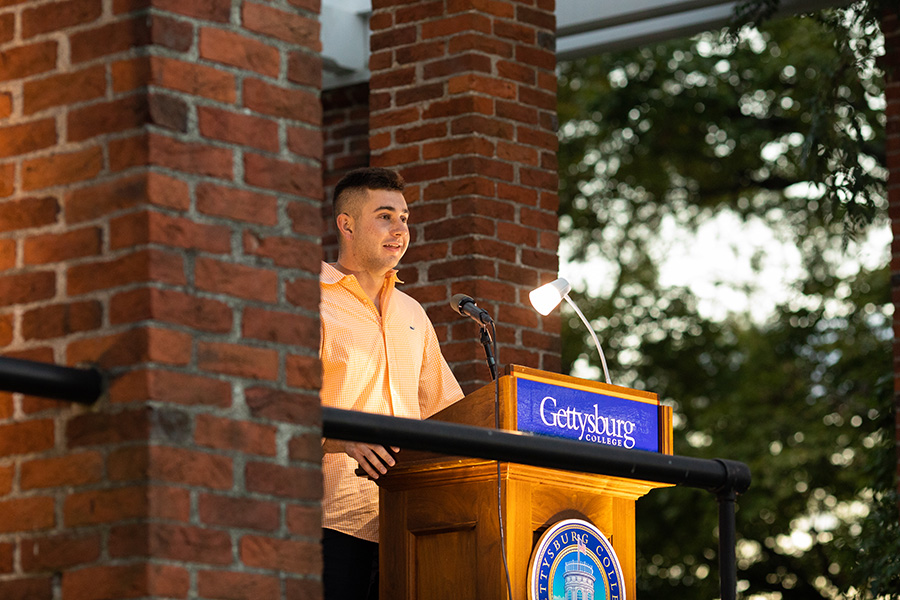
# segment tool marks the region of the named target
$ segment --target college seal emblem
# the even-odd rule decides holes
[[[567,519],[554,524],[542,535],[533,552],[528,571],[529,581],[528,600],[626,600],[624,579],[619,561],[609,541],[595,526],[586,521],[577,519]]]

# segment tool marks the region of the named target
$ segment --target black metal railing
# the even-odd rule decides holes
[[[76,368],[0,356],[0,390],[86,404],[92,404],[101,396],[103,385],[103,379],[100,371],[95,368]]]
[[[331,438],[391,445],[446,454],[518,463],[542,467],[607,475],[705,489],[715,494],[718,501],[720,590],[722,600],[736,600],[735,512],[736,497],[748,489],[751,479],[749,468],[744,463],[722,459],[701,459],[605,446],[571,440],[448,423],[408,419],[323,407],[322,435]],[[97,368],[74,368],[0,356],[0,390],[88,404],[94,403],[103,392],[103,376]]]
[[[719,560],[721,600],[736,599],[735,504],[737,495],[747,490],[751,480],[749,468],[744,463],[722,459],[701,459],[605,446],[571,440],[440,422],[414,420],[324,407],[323,412],[323,437],[397,446],[446,454],[511,462],[542,467],[608,475],[704,489],[716,494],[719,511]]]

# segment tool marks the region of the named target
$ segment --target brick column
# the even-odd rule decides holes
[[[410,184],[406,199],[411,203],[413,243],[400,274],[406,289],[426,306],[442,340],[445,353],[466,392],[490,380],[475,324],[453,313],[447,302],[455,292],[471,295],[497,320],[500,364],[513,363],[559,371],[559,319],[543,319],[528,305],[527,292],[556,276],[558,266],[556,126],[555,25],[553,0],[458,0],[443,2],[411,3],[405,0],[375,0],[371,19],[370,140],[372,165],[398,168]]]
[[[321,596],[318,315],[322,174],[318,0],[199,2],[103,0],[64,0],[60,2],[7,2],[0,6],[0,329],[1,354],[69,365],[96,364],[109,376],[109,393],[92,408],[10,394],[0,394],[0,598],[37,600],[136,597],[197,598],[316,598]]]
[[[900,18],[895,12],[888,11],[880,23],[885,37],[885,54],[880,61],[880,67],[884,70],[886,89],[886,159],[888,171],[888,193],[889,211],[893,232],[891,270],[892,293],[894,308],[894,369],[895,411],[897,422],[897,432],[898,448],[900,448]],[[900,476],[900,458],[897,471]]]

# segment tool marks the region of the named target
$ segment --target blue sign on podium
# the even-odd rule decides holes
[[[517,430],[625,448],[660,452],[659,402],[628,392],[628,388],[621,388],[621,393],[611,385],[601,390],[584,386],[570,385],[517,375],[516,379],[517,391]]]

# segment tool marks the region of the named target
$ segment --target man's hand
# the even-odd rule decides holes
[[[323,445],[324,452],[343,452],[358,462],[361,468],[373,479],[377,479],[381,475],[387,473],[389,467],[394,466],[396,462],[390,452],[399,452],[399,448],[393,446],[390,451],[382,445],[329,439]]]

